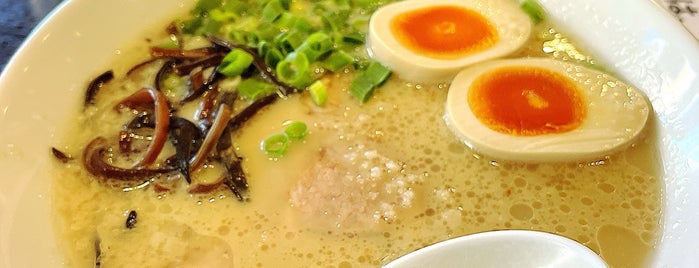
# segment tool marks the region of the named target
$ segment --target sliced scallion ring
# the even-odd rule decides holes
[[[220,66],[219,71],[220,73],[230,77],[238,76],[250,66],[254,59],[254,57],[248,53],[241,49],[234,49],[227,54],[223,59]]]
[[[295,53],[290,53],[286,58],[277,64],[276,69],[277,76],[284,82],[296,87],[301,88],[305,87],[311,83],[312,79],[309,68],[310,64],[305,54]]]
[[[243,80],[238,84],[236,88],[239,94],[248,100],[254,101],[263,97],[265,97],[275,93],[276,87],[271,84],[256,79],[251,78]]]
[[[305,123],[298,121],[291,121],[286,123],[286,127],[284,131],[285,134],[290,138],[294,139],[299,140],[303,138],[307,135],[307,126]]]
[[[329,55],[327,58],[322,61],[322,67],[332,72],[337,72],[341,70],[354,62],[354,58],[345,52],[340,50],[338,50]]]
[[[326,102],[328,97],[327,91],[327,87],[322,81],[318,80],[314,82],[308,87],[308,88],[311,98],[315,104],[319,106],[323,106]]]
[[[350,87],[350,92],[362,102],[366,102],[373,93],[374,89],[380,86],[389,78],[391,74],[391,70],[386,67],[375,61],[371,61],[365,70],[361,71],[353,81]]]
[[[296,50],[297,53],[305,54],[309,61],[311,62],[315,61],[333,49],[333,43],[330,37],[326,34],[322,32],[315,32],[306,38],[306,39]]]
[[[264,152],[270,156],[274,157],[278,157],[283,156],[286,152],[288,148],[290,141],[289,137],[285,134],[277,134],[270,136],[261,142],[261,148]]]

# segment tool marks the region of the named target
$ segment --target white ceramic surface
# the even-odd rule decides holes
[[[636,0],[581,0],[577,1],[559,0],[541,0],[542,5],[547,9],[553,19],[566,26],[568,31],[574,34],[576,40],[586,45],[601,60],[627,81],[646,92],[652,103],[657,118],[660,143],[660,160],[663,165],[665,188],[662,222],[663,233],[652,263],[652,267],[699,267],[699,190],[699,43],[670,15],[650,1]]]
[[[188,10],[194,0],[125,0],[117,1],[95,0],[68,0],[58,7],[34,32],[7,66],[0,78],[0,267],[62,267],[54,241],[48,196],[50,148],[58,143],[69,114],[76,108],[88,80],[101,72],[125,49],[147,31]],[[699,123],[698,80],[699,48],[697,42],[670,16],[647,0],[541,0],[551,17],[566,27],[575,37],[619,75],[647,93],[655,107],[661,141],[660,160],[664,166],[665,198],[662,223],[664,229],[653,267],[699,267],[699,216]]]
[[[543,267],[552,268],[556,267],[575,268],[604,268],[608,267],[594,251],[573,240],[557,235],[545,232],[522,230],[501,230],[479,233],[460,237],[437,243],[406,255],[384,266],[383,268],[410,268],[414,267],[429,268],[450,268],[473,267],[504,268]]]

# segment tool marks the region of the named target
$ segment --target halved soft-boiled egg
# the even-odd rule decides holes
[[[450,85],[447,99],[445,121],[458,138],[477,152],[497,159],[530,162],[550,162],[590,160],[597,157],[601,157],[633,142],[646,126],[651,110],[649,102],[640,91],[607,74],[572,63],[544,58],[524,58],[490,61],[471,66],[459,72]]]
[[[449,82],[457,72],[465,66],[481,61],[503,56],[513,52],[520,48],[529,38],[532,26],[530,19],[518,6],[515,0],[491,0],[487,1],[471,0],[408,0],[385,5],[372,14],[369,25],[368,50],[372,57],[391,69],[400,77],[409,81],[424,82]]]

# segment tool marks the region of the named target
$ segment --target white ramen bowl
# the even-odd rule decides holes
[[[107,68],[119,55],[151,30],[188,11],[195,0],[130,0],[114,1],[66,0],[41,23],[11,60],[0,78],[0,267],[62,267],[61,257],[57,250],[52,226],[49,191],[50,185],[50,147],[60,143],[69,116],[82,98],[86,83]],[[624,79],[647,93],[655,109],[658,133],[664,185],[661,238],[652,258],[652,267],[699,267],[699,228],[699,180],[699,123],[699,73],[699,45],[669,14],[648,0],[540,0],[550,16],[598,59]]]

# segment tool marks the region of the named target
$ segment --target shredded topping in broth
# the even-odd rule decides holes
[[[578,241],[600,254],[613,267],[636,267],[646,265],[658,240],[661,192],[654,129],[647,128],[642,139],[623,151],[588,162],[531,164],[503,161],[475,153],[455,137],[443,121],[448,85],[415,83],[393,76],[380,83],[369,100],[359,102],[351,90],[361,71],[351,65],[332,72],[325,67],[317,76],[327,90],[322,106],[308,91],[268,91],[269,101],[232,130],[223,126],[215,131],[222,110],[201,106],[203,102],[168,102],[168,107],[157,106],[156,101],[188,98],[187,94],[177,90],[139,91],[155,79],[165,88],[187,84],[160,75],[169,58],[144,58],[158,42],[182,33],[166,32],[145,38],[113,66],[113,78],[102,81],[98,92],[91,92],[88,106],[81,110],[63,144],[53,149],[58,158],[53,185],[55,224],[67,267],[137,267],[377,267],[424,246],[458,236],[500,229],[529,229],[556,233]],[[524,48],[511,57],[534,56],[591,64],[590,57],[581,53],[546,19],[535,26],[535,34]],[[169,135],[160,155],[145,162],[140,156],[147,152],[159,124],[144,116],[126,130],[124,126],[143,109],[170,110]],[[90,171],[83,166],[86,157],[98,162],[103,167],[137,167],[139,179],[108,178],[94,173],[125,171]],[[304,122],[304,134],[284,141],[284,154],[273,155],[260,144],[269,137],[289,135],[290,122]],[[121,157],[117,142],[104,142],[88,155],[82,152],[98,136],[113,138],[125,132],[131,141],[127,157]],[[228,83],[240,83],[239,78],[215,78],[210,69],[201,74],[199,85],[218,85],[223,93]],[[224,108],[227,123],[255,102],[235,94],[235,104]],[[185,159],[164,159],[184,149],[170,142],[176,136],[194,141]],[[191,126],[173,116],[208,125],[208,133],[186,132]],[[114,107],[133,94],[144,96],[130,107]],[[222,61],[220,51],[198,51],[202,56]],[[542,108],[543,100],[533,94],[527,99],[533,108]],[[195,148],[209,147],[213,149],[199,160]],[[555,42],[567,42],[566,50],[551,51]],[[200,37],[192,40],[210,44],[212,38]],[[197,100],[215,98],[204,94],[190,98]],[[189,170],[182,160],[198,167]],[[290,1],[302,5],[311,5],[304,1]],[[147,61],[135,69],[132,64]],[[185,71],[186,65],[172,65]]]

